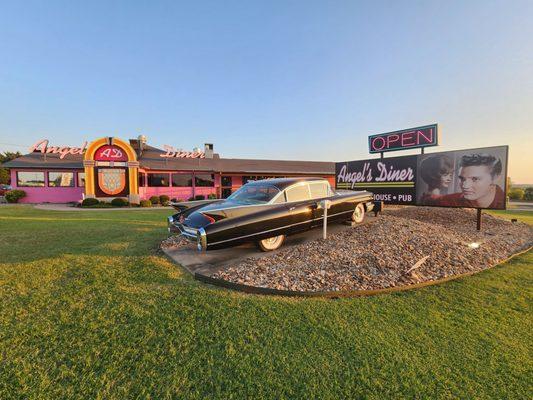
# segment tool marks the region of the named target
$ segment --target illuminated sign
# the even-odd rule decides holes
[[[124,151],[119,147],[115,145],[104,145],[99,147],[95,153],[94,158],[95,161],[128,161],[128,158]]]
[[[47,139],[42,139],[37,142],[29,148],[30,152],[40,152],[44,154],[59,154],[61,159],[68,155],[82,155],[85,151],[87,147],[87,141],[84,142],[81,147],[59,146],[48,146],[49,142]]]
[[[179,149],[175,149],[174,147],[167,145],[163,145],[163,149],[167,152],[159,155],[161,156],[159,157],[170,158],[205,158],[205,153],[201,151],[184,151]]]
[[[438,145],[438,124],[425,126],[369,136],[369,153],[380,153],[390,151],[402,150],[434,146]]]

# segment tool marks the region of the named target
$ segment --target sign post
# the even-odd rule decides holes
[[[328,209],[329,209],[331,205],[331,201],[329,200],[324,200],[320,202],[320,204],[323,209],[323,239],[326,239],[327,237],[327,221],[328,215],[327,217]]]
[[[482,222],[482,210],[483,209],[479,208],[477,210],[477,231],[479,231],[481,230]]]

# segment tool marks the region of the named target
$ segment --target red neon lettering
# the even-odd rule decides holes
[[[393,134],[395,135],[391,135],[387,136],[387,148],[390,148],[392,143],[399,141],[400,138],[399,135]]]
[[[378,137],[373,138],[371,144],[372,142],[372,149],[375,150],[381,150],[385,147],[386,143],[383,137],[378,136]],[[378,139],[381,140],[381,147],[378,148],[376,145],[376,142]]]
[[[414,139],[413,136],[413,131],[409,132],[407,132],[402,134],[401,143],[402,147],[411,146],[412,146],[418,143],[415,142],[410,142],[409,143],[406,141],[411,140],[411,141]]]
[[[417,131],[417,136],[418,144],[422,143],[421,142],[420,138],[422,137],[426,140],[425,143],[433,143],[433,130],[431,127],[429,130],[429,134],[427,137],[423,131]]]

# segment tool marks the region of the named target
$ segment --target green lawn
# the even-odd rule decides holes
[[[356,398],[375,399],[424,398],[529,399],[533,390],[532,335],[533,251],[506,264],[465,279],[414,291],[373,297],[337,300],[264,297],[211,288],[195,281],[155,250],[165,234],[165,210],[129,211],[47,212],[26,207],[0,207],[0,399],[23,398],[57,399],[196,398],[269,398]],[[520,219],[533,223],[533,213],[512,213]]]

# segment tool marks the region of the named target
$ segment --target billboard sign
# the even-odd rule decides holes
[[[482,148],[398,157],[336,163],[336,189],[367,190],[373,192],[375,201],[383,201],[387,204],[476,208],[491,209],[505,209],[506,205],[505,201],[508,151],[508,146]]]
[[[389,204],[407,204],[414,205],[416,202],[416,193],[415,182],[417,174],[417,161],[416,156],[399,157],[345,162],[343,163],[336,163],[336,189],[361,190],[367,190],[373,192],[375,201],[383,201]]]
[[[436,124],[385,133],[369,136],[369,153],[379,153],[391,151],[428,147],[438,145],[438,125]]]

